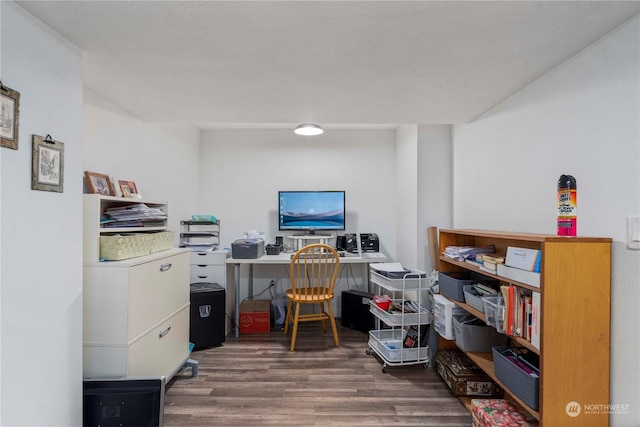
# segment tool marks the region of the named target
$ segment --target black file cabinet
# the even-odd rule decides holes
[[[218,284],[214,283],[199,282],[191,284],[190,291],[190,342],[194,344],[194,349],[221,345],[225,340],[225,289]]]

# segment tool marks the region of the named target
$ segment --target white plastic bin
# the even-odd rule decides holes
[[[433,320],[434,329],[444,338],[448,340],[453,340],[455,337],[453,327],[453,314],[465,314],[466,312],[463,308],[459,307],[442,295],[437,294],[434,295]]]

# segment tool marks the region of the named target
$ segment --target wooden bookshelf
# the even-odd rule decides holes
[[[609,425],[609,414],[604,411],[597,413],[582,413],[576,416],[569,416],[566,410],[568,404],[575,401],[581,406],[597,404],[610,404],[610,332],[611,238],[571,237],[525,233],[501,232],[481,230],[439,230],[439,247],[441,255],[447,246],[466,246],[483,247],[494,244],[496,252],[504,252],[510,246],[541,250],[541,282],[539,288],[485,272],[468,263],[455,261],[443,256],[439,260],[439,271],[473,271],[498,280],[503,284],[512,284],[541,294],[540,345],[539,351],[524,338],[512,337],[513,344],[524,347],[540,355],[539,410],[534,410],[528,406],[496,377],[491,353],[466,353],[474,362],[505,389],[507,398],[516,401],[539,421],[541,426],[595,426],[600,427]],[[463,303],[452,301],[475,316],[484,320],[484,314]],[[470,400],[465,405],[470,408]]]

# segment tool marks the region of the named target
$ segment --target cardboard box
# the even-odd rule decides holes
[[[266,333],[270,333],[270,315],[271,305],[269,300],[246,300],[240,305],[239,322],[239,330],[240,334]]]

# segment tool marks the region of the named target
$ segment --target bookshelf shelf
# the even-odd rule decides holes
[[[497,280],[503,285],[511,284],[540,294],[540,345],[538,349],[522,337],[510,337],[513,345],[524,347],[540,356],[539,409],[535,410],[526,404],[497,378],[491,353],[466,353],[476,364],[505,389],[507,398],[517,402],[544,426],[609,426],[608,413],[587,413],[573,418],[567,414],[566,407],[570,402],[607,404],[610,400],[610,330],[611,238],[561,237],[552,235],[474,230],[439,230],[439,253],[449,246],[466,246],[483,247],[494,244],[495,251],[504,253],[509,246],[541,250],[540,288],[483,271],[468,263],[440,257],[438,271],[473,271]],[[464,303],[452,301],[483,321],[485,315]],[[444,341],[443,346],[453,347],[455,343]]]

